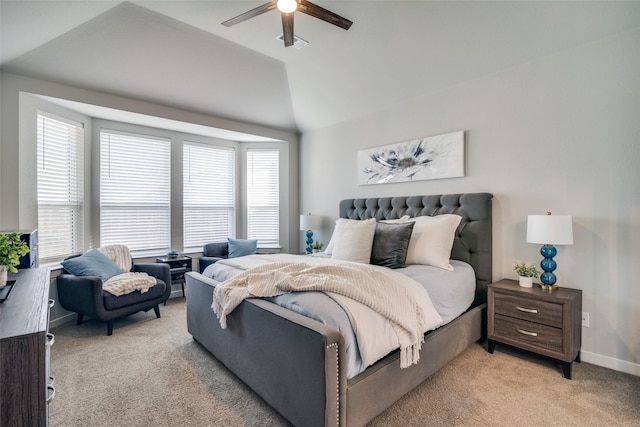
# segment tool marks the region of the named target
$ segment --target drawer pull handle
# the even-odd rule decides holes
[[[50,347],[54,344],[55,340],[55,338],[54,334],[50,333],[47,333],[46,335],[47,341],[45,344],[46,347]]]
[[[537,337],[538,335],[538,334],[534,332],[524,331],[526,330],[517,329],[518,332],[524,335],[525,335],[533,337]]]
[[[49,380],[48,385],[53,386],[55,382],[55,377],[51,376],[49,376]]]
[[[51,299],[50,300],[49,298],[48,303],[49,308],[53,308],[55,304],[55,300]]]
[[[48,404],[54,399],[55,395],[55,387],[52,385],[47,385],[47,389],[50,393],[48,396],[46,400],[47,405]]]
[[[528,313],[537,314],[538,312],[538,310],[536,309],[529,309],[518,306],[516,306],[516,309],[520,311]]]

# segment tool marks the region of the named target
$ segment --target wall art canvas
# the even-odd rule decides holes
[[[357,159],[358,171],[358,184],[362,185],[392,183],[458,177],[464,176],[464,130],[440,135],[422,138],[366,150],[359,151]]]

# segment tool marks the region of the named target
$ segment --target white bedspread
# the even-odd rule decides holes
[[[401,352],[400,367],[407,367],[419,360],[419,350],[426,331],[437,328],[443,320],[435,309],[427,292],[419,283],[404,275],[383,267],[338,261],[325,258],[305,257],[304,263],[297,262],[301,257],[282,254],[267,256],[249,256],[218,261],[247,271],[218,285],[214,292],[214,301],[212,307],[218,316],[222,327],[226,326],[226,317],[243,299],[254,296],[260,297],[275,296],[286,292],[319,290],[325,292],[343,308],[349,317],[355,334],[363,363],[366,367],[400,346]]]

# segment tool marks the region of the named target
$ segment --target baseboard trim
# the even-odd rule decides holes
[[[52,328],[68,323],[76,321],[77,317],[76,313],[71,312],[51,320],[50,318],[49,327]],[[181,289],[177,290],[172,290],[170,297],[170,299],[177,298],[183,298]]]
[[[183,295],[182,288],[178,289],[172,289],[172,291],[170,295],[170,299],[175,298],[183,298]]]
[[[69,313],[63,316],[62,316],[55,319],[51,319],[49,323],[49,327],[51,328],[59,326],[74,321],[77,317],[76,313]]]
[[[622,372],[637,376],[640,376],[640,364],[621,360],[606,356],[582,350],[580,354],[582,361],[603,367]]]

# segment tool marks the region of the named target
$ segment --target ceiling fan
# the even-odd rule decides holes
[[[293,19],[295,10],[301,12],[337,26],[348,31],[353,22],[317,5],[306,0],[274,0],[243,13],[222,23],[224,25],[229,27],[247,20],[276,8],[281,12],[285,48],[294,45],[294,23]]]

